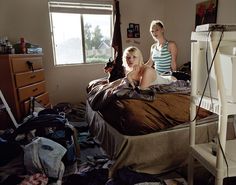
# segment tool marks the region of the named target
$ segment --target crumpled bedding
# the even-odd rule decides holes
[[[142,91],[136,89],[132,89],[127,80],[125,78],[111,83],[100,83],[97,85],[93,86],[88,94],[88,102],[94,111],[98,111],[102,114],[104,119],[122,134],[127,135],[141,135],[155,132],[173,127],[180,124],[188,122],[190,119],[189,114],[190,116],[190,86],[188,82],[180,80],[170,84],[166,84],[151,86],[148,90]],[[201,108],[197,118],[203,118],[209,115],[210,113]]]
[[[108,83],[103,79],[99,80],[95,80],[94,83],[90,83],[90,87],[87,88],[88,94],[88,102],[89,102],[92,109],[96,111],[103,109],[106,106],[111,102],[120,99],[136,99],[149,101],[153,101],[157,98],[157,94],[168,93],[177,93],[186,94],[190,93],[190,86],[188,82],[182,80],[178,80],[169,84],[154,85],[149,88],[145,90],[142,90],[138,88],[133,89],[129,82],[127,78],[123,78],[123,79],[116,80],[116,81],[112,83]]]
[[[131,87],[127,79],[125,77],[124,79],[120,79],[112,83],[101,84],[97,85],[91,89],[91,90],[88,94],[88,101],[93,110],[97,111],[102,109],[107,106],[110,102],[117,100],[119,98],[124,98],[141,99],[149,101],[153,101],[155,97],[155,93],[153,89],[145,90],[145,92],[139,92]]]

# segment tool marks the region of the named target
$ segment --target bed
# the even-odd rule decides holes
[[[136,171],[153,174],[158,174],[178,168],[186,164],[188,156],[189,142],[189,107],[190,103],[189,86],[186,82],[180,82],[166,86],[155,86],[144,92],[132,89],[126,80],[118,81],[112,84],[107,84],[105,80],[101,80],[92,81],[89,85],[88,92],[88,96],[86,104],[86,117],[89,127],[91,133],[100,144],[113,162],[109,170],[109,176],[114,176],[117,170],[123,167],[129,167]],[[216,124],[217,120],[217,116],[200,108],[197,118],[197,125],[196,138],[197,143],[201,143],[209,141],[214,137],[217,131]],[[232,132],[229,137],[234,135]],[[229,130],[233,130],[230,126]]]

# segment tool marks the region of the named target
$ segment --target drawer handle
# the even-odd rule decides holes
[[[33,63],[29,61],[26,61],[26,65],[27,64],[29,69],[32,71],[34,71]]]
[[[39,89],[37,88],[36,88],[31,91],[35,92]]]
[[[32,79],[36,77],[36,76],[37,75],[33,75],[29,77]]]

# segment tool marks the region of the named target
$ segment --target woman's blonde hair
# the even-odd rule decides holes
[[[152,31],[153,27],[156,26],[160,26],[161,28],[165,28],[164,25],[164,23],[160,20],[153,20],[150,25],[150,31]]]
[[[126,69],[129,68],[126,61],[127,54],[130,54],[137,57],[139,59],[139,63],[137,64],[141,65],[144,64],[143,57],[141,52],[138,48],[134,46],[129,46],[131,47],[128,47],[124,50],[122,60],[123,61],[123,65]]]

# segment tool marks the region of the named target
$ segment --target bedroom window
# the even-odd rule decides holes
[[[98,4],[98,1],[91,3],[91,1],[84,1],[87,3],[80,3],[73,1],[63,0],[67,2],[57,1],[49,1],[49,7],[50,17],[51,31],[52,41],[54,56],[54,61],[55,65],[59,65],[91,63],[103,63],[107,62],[112,55],[113,50],[111,46],[113,9],[112,1],[106,0],[102,0]]]

